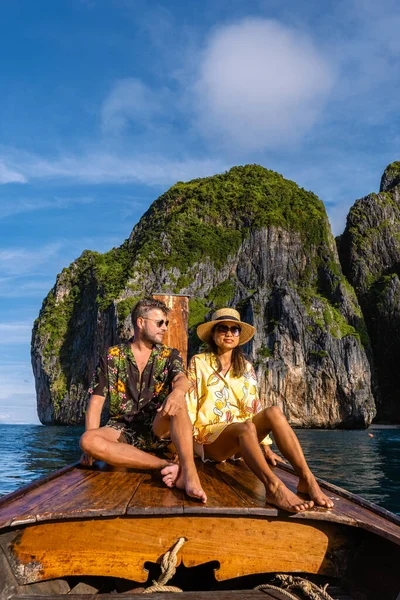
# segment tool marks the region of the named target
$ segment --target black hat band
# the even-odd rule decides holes
[[[235,317],[226,315],[227,316],[222,316],[212,320],[218,321],[216,320],[232,320],[240,322],[240,320]]]

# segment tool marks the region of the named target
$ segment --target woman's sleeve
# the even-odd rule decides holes
[[[187,371],[187,377],[189,381],[190,386],[188,391],[186,395],[187,404],[189,416],[193,426],[197,420],[198,398],[198,385],[196,367],[196,360],[193,356],[189,363]]]
[[[256,414],[265,408],[262,403],[259,396],[258,389],[256,374],[253,366],[251,364],[250,372],[251,380],[255,388],[255,398]],[[260,444],[265,446],[270,445],[272,444],[272,440],[269,434],[260,442]]]

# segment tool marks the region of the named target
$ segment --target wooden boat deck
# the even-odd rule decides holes
[[[188,497],[180,490],[166,488],[157,475],[135,470],[116,469],[99,462],[92,468],[83,468],[78,465],[71,465],[45,478],[39,480],[0,499],[0,530],[7,528],[47,521],[126,516],[200,515],[281,517],[298,520],[318,520],[340,523],[369,530],[400,545],[400,517],[336,486],[320,481],[322,486],[335,503],[335,507],[329,510],[317,506],[303,513],[292,515],[265,503],[265,493],[262,485],[242,461],[238,463],[198,464],[199,477],[208,497],[208,503],[204,505]],[[289,468],[276,467],[276,473],[291,490],[295,491],[297,479]]]
[[[400,564],[400,518],[346,491],[324,482],[322,486],[335,503],[334,509],[314,508],[301,514],[289,514],[265,503],[265,492],[261,483],[241,460],[239,463],[198,464],[199,477],[208,497],[207,505],[189,498],[180,490],[166,488],[157,474],[113,468],[99,462],[91,469],[72,465],[0,499],[0,571],[5,568],[22,594],[29,594],[27,587],[60,581],[60,586],[66,585],[65,577],[107,577],[125,579],[142,586],[149,576],[144,563],[160,563],[162,555],[182,536],[188,541],[180,550],[178,563],[190,568],[212,563],[216,582],[275,572],[303,572],[339,581],[351,571],[358,586],[367,571],[379,571],[388,589],[396,588],[399,577],[391,564]],[[297,480],[290,468],[276,467],[276,473],[295,492]],[[249,598],[280,598],[278,593],[249,592]],[[396,596],[382,594],[381,597],[395,600]],[[186,597],[198,599],[194,591]]]

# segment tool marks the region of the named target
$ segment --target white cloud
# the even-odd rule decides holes
[[[4,396],[2,395],[2,391],[0,388],[0,423],[7,424],[21,424],[40,423],[37,415],[36,400],[36,396],[34,388],[31,391],[31,393],[21,393],[21,388],[17,385],[15,385],[12,394]]]
[[[0,278],[0,298],[28,298],[36,297],[43,298],[55,283],[49,279],[41,280],[33,279],[35,280],[21,280],[21,278],[15,277],[8,277],[4,278]]]
[[[35,390],[34,379],[30,362],[25,360],[9,360],[0,355],[1,362],[0,367],[0,423],[38,423],[36,407],[36,394]],[[0,352],[3,348],[0,345]]]
[[[153,91],[140,80],[133,78],[127,78],[117,82],[103,104],[101,113],[102,121],[102,128],[105,133],[119,133],[127,127],[130,122],[134,122],[135,126],[141,129],[150,126],[153,121],[163,115],[168,114],[168,105],[170,101],[170,92],[165,89]]]
[[[37,250],[33,250],[22,248],[9,248],[0,250],[0,274],[11,276],[17,275],[20,276],[24,274],[31,274],[34,269],[54,258],[61,248],[61,243],[54,243]]]
[[[66,156],[53,160],[30,154],[14,151],[15,159],[19,164],[19,170],[28,181],[39,180],[66,179],[83,183],[95,184],[114,183],[142,183],[150,185],[170,185],[179,180],[188,180],[193,178],[209,176],[227,169],[227,164],[217,159],[171,159],[156,155],[152,156],[143,155],[139,159],[135,156],[119,156],[115,154],[104,152],[89,152],[83,155],[76,155]]]
[[[216,143],[225,146],[238,145],[244,150],[258,150],[298,141],[314,124],[319,118],[326,98],[334,83],[333,69],[309,38],[301,32],[287,27],[275,21],[260,19],[245,19],[238,23],[221,27],[214,32],[206,48],[200,67],[199,78],[194,87],[199,119],[198,127]]]
[[[31,336],[32,326],[32,322],[28,321],[15,321],[17,322],[0,323],[0,345],[22,344],[26,344],[30,342]]]
[[[0,184],[15,183],[26,183],[26,178],[20,173],[7,166],[1,159],[0,161]]]
[[[30,362],[22,360],[8,360],[1,355],[0,374],[0,400],[6,396],[10,396],[15,393],[28,394],[32,393],[34,390],[34,379]],[[31,323],[29,327],[33,327]]]
[[[15,199],[11,202],[7,202],[0,206],[0,219],[15,215],[49,209],[54,210],[67,209],[74,205],[91,204],[96,200],[88,195],[74,198],[53,197],[49,199],[45,200],[37,198]]]

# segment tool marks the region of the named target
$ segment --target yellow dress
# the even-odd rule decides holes
[[[199,444],[209,444],[215,441],[225,428],[231,423],[248,421],[263,408],[258,395],[256,375],[250,362],[246,361],[246,369],[244,375],[240,377],[233,377],[231,369],[225,376],[217,371],[216,357],[211,353],[202,353],[192,357],[188,367],[188,377],[190,384],[190,388],[187,394],[188,411],[193,427],[194,440]],[[261,443],[267,445],[273,443],[268,435]]]

